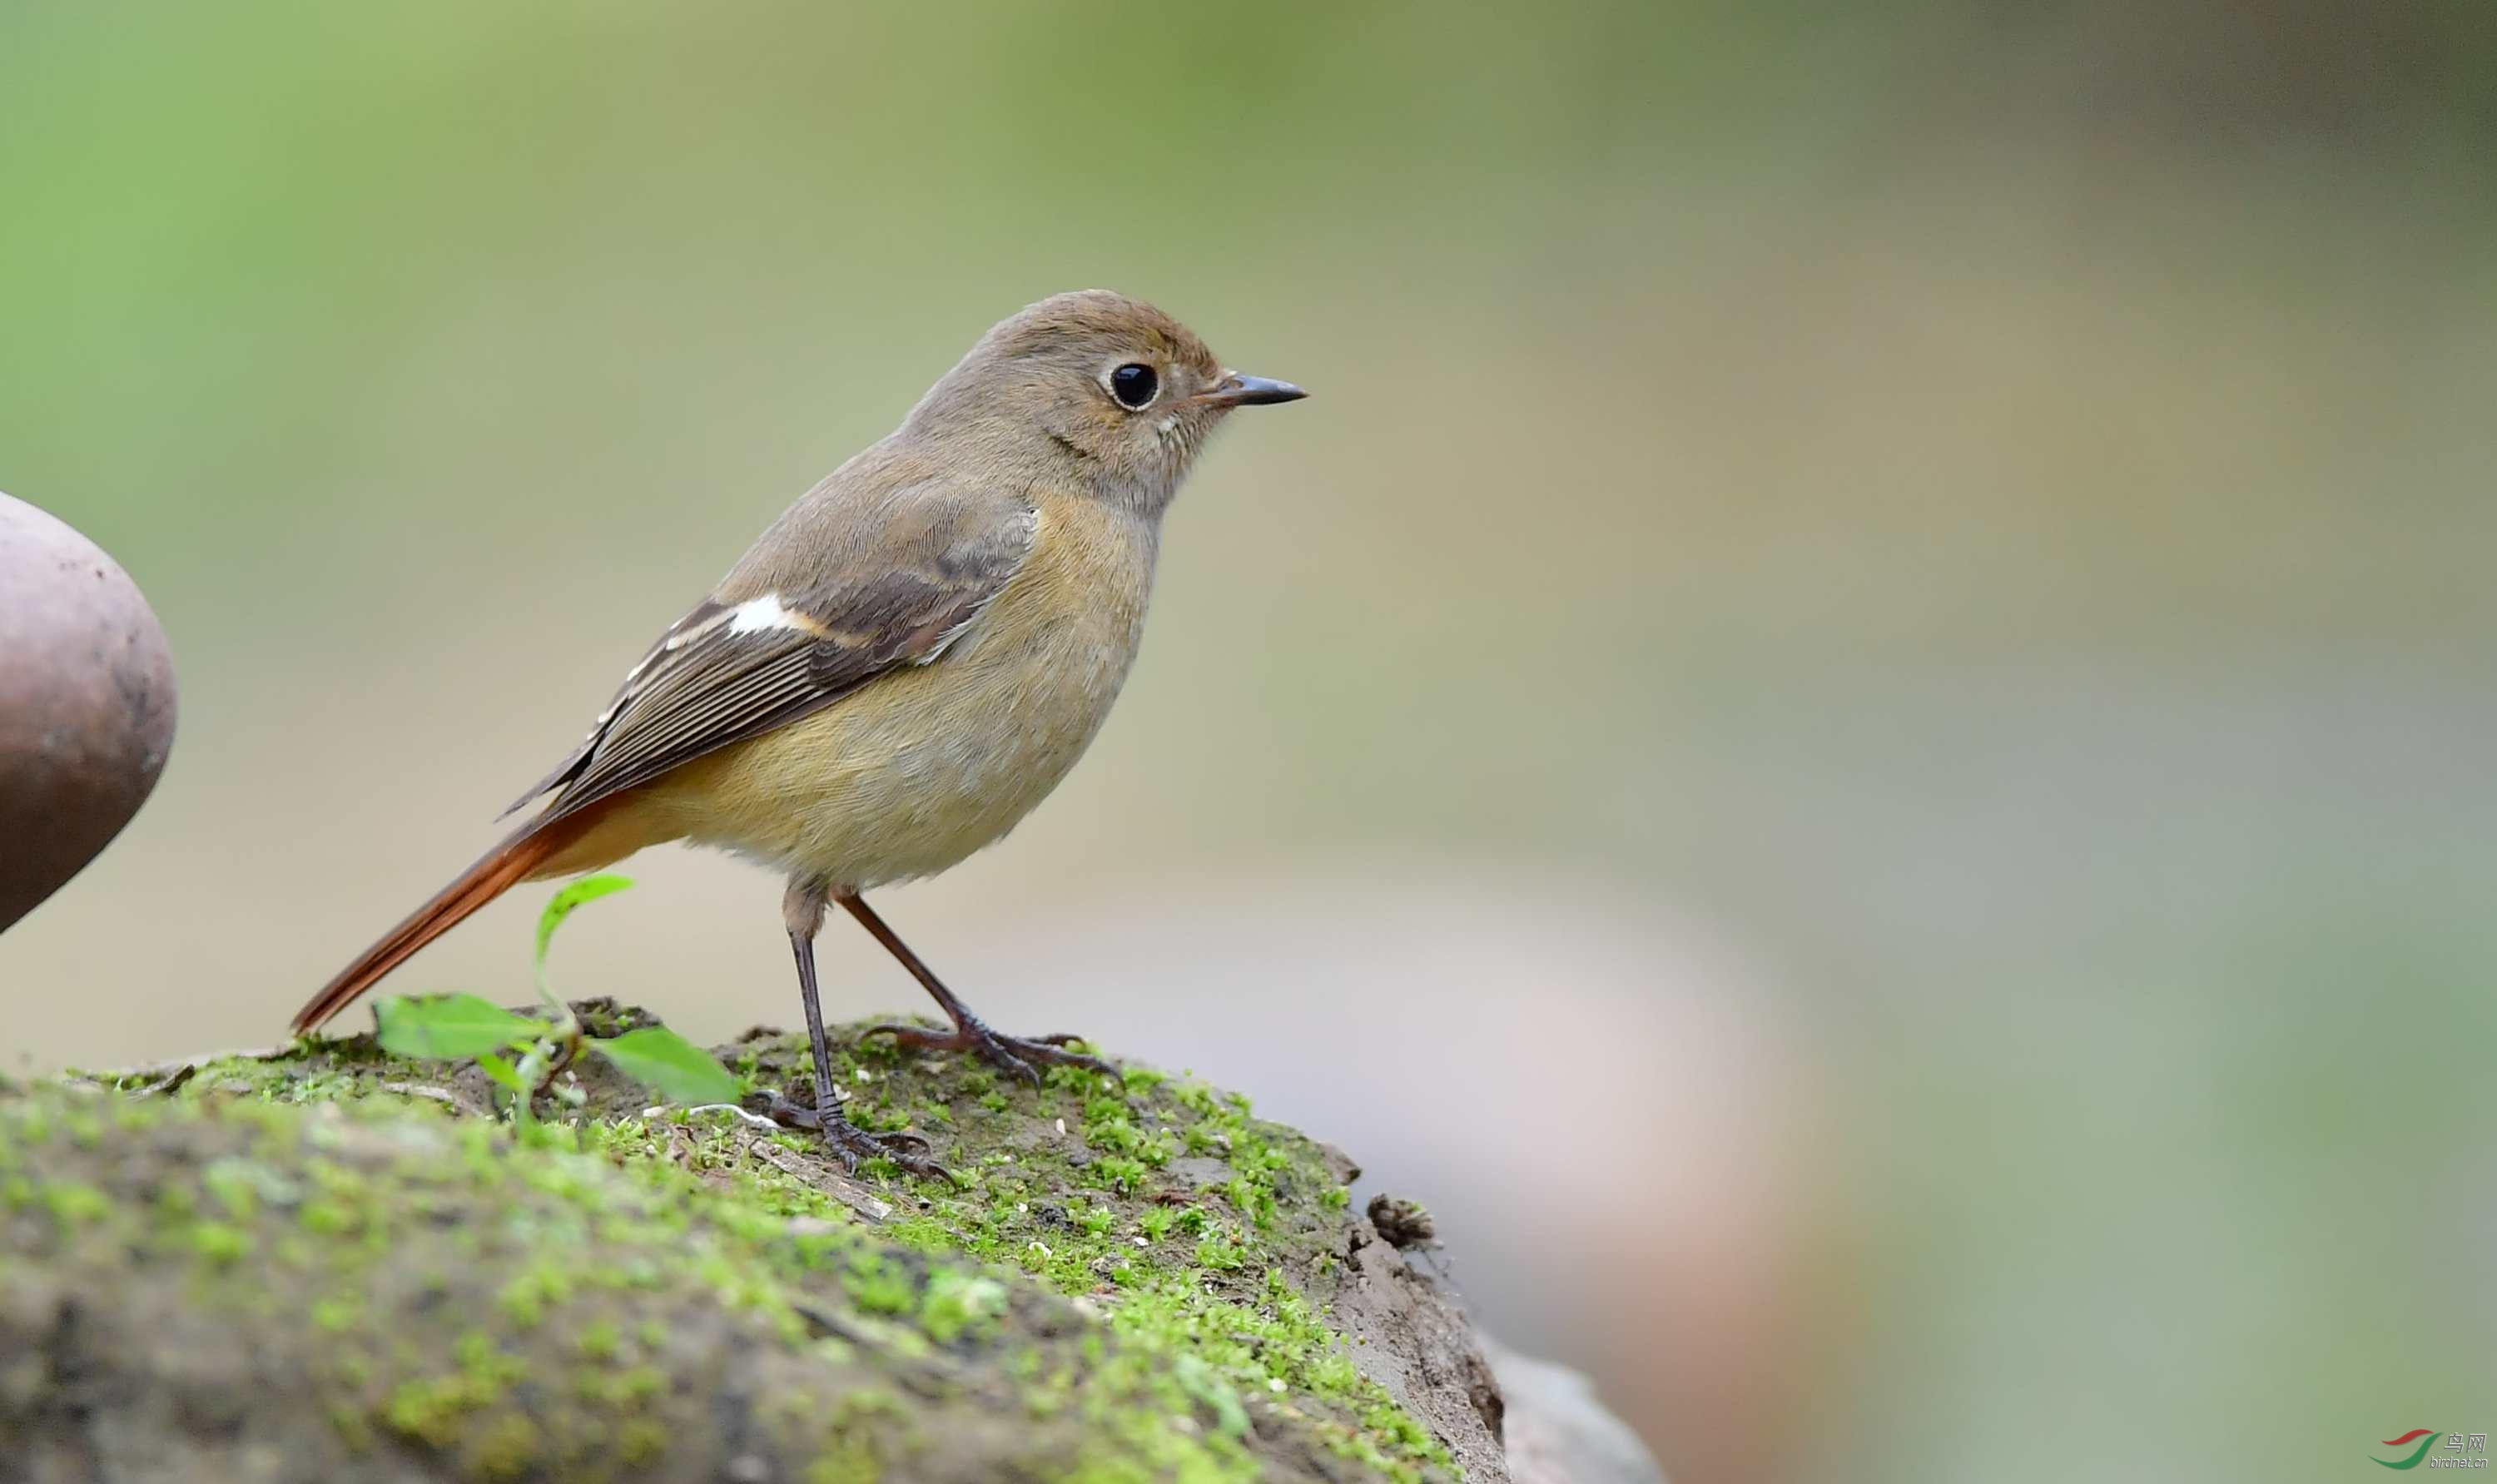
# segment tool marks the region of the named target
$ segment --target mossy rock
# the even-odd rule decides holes
[[[579,1105],[523,1138],[492,1117],[482,1074],[389,1058],[364,1037],[0,1095],[0,1455],[37,1480],[478,1480],[1501,1479],[1497,1391],[1460,1314],[1346,1204],[1348,1162],[1298,1133],[1250,1118],[1246,1099],[1137,1067],[1117,1078],[1059,1069],[1037,1089],[979,1066],[860,1043],[855,1027],[837,1036],[855,1121],[928,1134],[952,1183],[871,1169],[849,1179],[803,1136],[761,1129],[729,1112],[659,1112],[620,1077],[583,1066]],[[758,1030],[719,1054],[758,1088],[802,1081],[803,1042]],[[647,1017],[594,1001],[579,1009],[600,1030]]]

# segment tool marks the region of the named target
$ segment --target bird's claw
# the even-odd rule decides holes
[[[930,1051],[971,1053],[1012,1074],[1022,1076],[1038,1088],[1043,1077],[1034,1063],[1071,1066],[1116,1077],[1116,1068],[1094,1056],[1063,1049],[1085,1038],[1069,1032],[1027,1037],[1012,1037],[996,1032],[980,1020],[971,1019],[945,1031],[906,1023],[887,1023],[870,1027],[865,1034],[891,1034],[898,1044]]]
[[[932,1146],[925,1137],[909,1132],[875,1133],[859,1127],[849,1121],[837,1103],[828,1119],[821,1110],[797,1103],[784,1094],[775,1092],[765,1112],[775,1123],[818,1133],[849,1172],[855,1173],[861,1158],[887,1158],[906,1172],[926,1178],[950,1179],[950,1171],[924,1154]]]

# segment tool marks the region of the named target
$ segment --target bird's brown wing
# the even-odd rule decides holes
[[[656,777],[694,758],[793,722],[842,698],[892,668],[934,661],[1005,585],[1032,551],[1039,521],[1033,507],[1014,495],[921,484],[859,498],[825,489],[792,509],[715,592],[671,627],[634,670],[580,748],[511,807],[553,792],[554,800],[532,823],[542,826]]]

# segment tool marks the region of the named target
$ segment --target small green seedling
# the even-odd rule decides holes
[[[387,997],[375,1004],[379,1045],[399,1056],[431,1060],[470,1058],[509,1094],[508,1104],[516,1125],[533,1125],[532,1099],[586,1049],[603,1057],[620,1071],[677,1103],[736,1103],[743,1092],[741,1081],[705,1052],[664,1026],[644,1026],[608,1039],[585,1034],[571,1011],[549,988],[546,965],[554,931],[578,905],[630,887],[629,878],[610,874],[587,877],[557,892],[541,914],[536,933],[535,981],[539,995],[553,1015],[551,1021],[522,1016],[470,994]],[[577,1107],[585,1098],[577,1086],[555,1088],[556,1096]]]

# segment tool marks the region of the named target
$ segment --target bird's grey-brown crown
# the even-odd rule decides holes
[[[1081,347],[1144,354],[1186,368],[1210,383],[1221,373],[1220,362],[1201,338],[1179,320],[1150,303],[1109,290],[1093,289],[1061,293],[1029,305],[994,327],[981,344],[1003,356],[1018,357]]]

